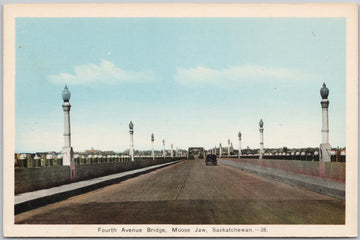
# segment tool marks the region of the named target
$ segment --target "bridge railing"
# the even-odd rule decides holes
[[[108,175],[130,170],[137,169],[154,165],[175,161],[184,158],[158,157],[154,160],[150,157],[137,157],[134,162],[126,158],[122,161],[102,162],[98,162],[78,164],[75,165],[75,178],[70,180],[70,166],[63,166],[59,165],[46,167],[38,167],[34,168],[20,167],[15,167],[15,194],[18,194],[31,191],[53,187],[69,183],[75,181],[80,181],[89,179]]]
[[[293,155],[263,155],[262,158],[266,160],[266,159],[275,160],[290,160],[311,161],[319,161],[319,155],[317,154],[295,154]],[[332,155],[331,156],[331,161],[334,162],[345,162],[346,160],[346,155],[334,154]],[[254,159],[259,159],[259,155],[257,154],[245,154],[240,156],[241,158]],[[224,158],[238,158],[238,156],[236,155],[222,155],[221,157]],[[217,157],[220,157],[218,154]]]
[[[62,155],[58,154],[57,155],[43,154],[26,154],[15,154],[14,163],[16,168],[37,168],[58,166],[62,166],[63,162]],[[74,154],[74,159],[75,165],[94,164],[101,164],[121,162],[130,162],[131,160],[130,155],[106,155],[102,154],[94,155],[90,154],[86,155]],[[165,158],[162,156],[156,156],[154,160],[151,156],[134,156],[134,161],[140,160],[157,161]],[[173,159],[181,159],[178,157],[173,157]],[[167,156],[166,159],[170,158],[172,157]]]

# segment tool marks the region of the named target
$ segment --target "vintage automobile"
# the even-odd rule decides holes
[[[216,155],[212,154],[210,154],[206,156],[205,163],[207,165],[217,165],[217,160]]]

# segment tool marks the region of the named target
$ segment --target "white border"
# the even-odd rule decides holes
[[[185,237],[202,237],[206,236],[219,237],[252,237],[256,236],[277,237],[326,237],[357,236],[358,206],[358,170],[358,43],[358,13],[356,4],[221,4],[138,4],[18,4],[4,5],[4,50],[3,61],[4,65],[3,106],[3,160],[4,191],[3,226],[5,236],[68,236],[77,237],[102,236],[114,237],[118,236],[127,237],[168,237],[172,236]],[[202,225],[210,231],[205,235],[190,233],[183,233],[177,236],[171,233],[171,225],[136,225],[136,227],[143,227],[156,226],[165,227],[169,229],[167,234],[123,234],[111,235],[97,232],[98,227],[104,227],[104,225],[14,225],[14,174],[13,157],[15,141],[15,17],[27,17],[320,17],[346,17],[346,104],[346,136],[347,152],[346,175],[346,225],[235,225],[242,227],[252,226],[258,228],[264,226],[271,230],[266,233],[250,233],[246,234],[230,233],[211,233],[211,225]],[[120,228],[119,225],[107,225],[105,226]],[[185,225],[192,228],[198,225]]]

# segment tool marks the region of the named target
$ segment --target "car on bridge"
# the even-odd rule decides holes
[[[212,154],[210,154],[206,156],[205,163],[207,165],[217,165],[217,160],[216,155]]]

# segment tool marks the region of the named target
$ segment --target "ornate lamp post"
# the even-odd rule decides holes
[[[155,159],[154,150],[154,135],[152,132],[151,136],[152,148],[152,155],[153,161]]]
[[[228,138],[228,156],[230,156],[230,140]]]
[[[239,142],[239,150],[238,157],[240,160],[241,152],[241,134],[240,130],[238,134]]]
[[[70,119],[70,111],[71,105],[69,101],[71,96],[71,94],[66,85],[62,93],[63,103],[62,107],[64,112],[64,146],[62,149],[63,155],[64,153],[63,160],[63,165],[71,165],[73,160],[73,151],[71,145],[71,140]]]
[[[130,151],[131,161],[134,161],[134,149],[133,136],[134,131],[133,129],[134,125],[131,120],[129,124],[130,141]]]
[[[165,160],[165,140],[163,140],[163,157]]]
[[[222,146],[220,142],[219,144],[219,155],[220,159],[222,155]]]
[[[320,160],[324,162],[330,162],[331,160],[331,146],[329,143],[329,137],[328,110],[329,102],[328,97],[329,93],[329,89],[327,88],[325,83],[323,83],[323,85],[321,89],[320,90],[320,94],[322,98],[321,104],[322,110],[322,142],[320,145]]]
[[[73,179],[75,178],[75,164],[73,156],[73,149],[71,146],[71,139],[70,118],[70,111],[71,105],[69,101],[70,100],[71,94],[67,87],[67,85],[65,85],[65,86],[62,93],[63,103],[62,107],[64,112],[64,147],[62,148],[63,156],[63,165],[71,166],[70,167],[70,178]]]
[[[262,159],[263,155],[264,142],[263,141],[263,133],[264,129],[263,126],[263,122],[261,118],[259,124],[260,129],[259,127],[260,137],[260,146],[259,155],[259,159]]]

